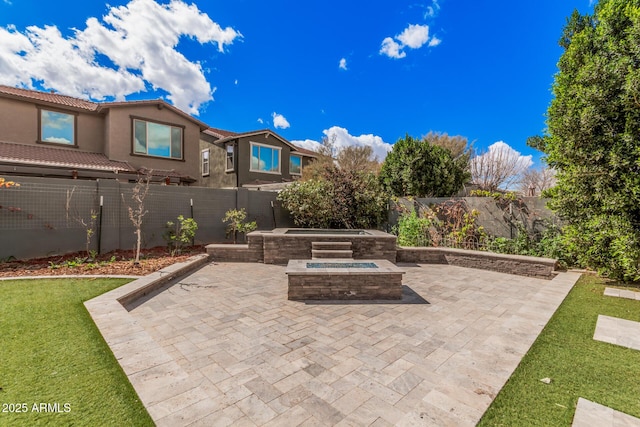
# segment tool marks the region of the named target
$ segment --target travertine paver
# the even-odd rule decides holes
[[[596,327],[593,339],[637,350],[640,350],[640,322],[632,321],[609,316],[599,315],[597,320]]]
[[[574,273],[562,273],[552,281],[442,265],[402,266],[407,272],[403,281],[406,295],[403,303],[308,303],[288,301],[285,266],[257,264],[227,263],[207,265],[172,287],[136,306],[128,313],[137,332],[147,334],[153,341],[159,364],[151,368],[126,372],[157,425],[346,425],[475,425],[579,276]],[[136,367],[136,361],[150,352],[117,353],[121,363]]]
[[[640,427],[640,419],[593,402],[579,397],[572,425],[572,427]]]
[[[608,296],[624,298],[629,299],[636,300],[640,301],[640,292],[631,291],[631,290],[612,288],[607,287],[604,291],[604,296]]]

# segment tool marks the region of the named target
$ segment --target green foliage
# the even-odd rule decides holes
[[[385,189],[392,194],[398,196],[410,196],[423,197],[427,196],[440,197],[452,196],[460,190],[469,177],[465,163],[454,160],[450,151],[440,146],[431,144],[426,140],[418,140],[406,134],[405,138],[400,139],[394,144],[393,149],[387,156],[383,164],[380,174],[380,181]]]
[[[559,61],[559,70],[553,86],[554,97],[547,114],[548,134],[543,138],[532,139],[529,143],[543,149],[547,156],[547,164],[557,170],[557,186],[544,194],[553,198],[549,204],[568,224],[566,242],[572,253],[580,263],[611,277],[627,280],[640,279],[640,142],[640,0],[601,0],[596,6],[593,16],[574,13],[568,21],[560,43],[565,50]]]
[[[429,230],[432,225],[430,218],[419,217],[414,210],[401,212],[395,231],[398,237],[397,242],[398,246],[430,246]]]
[[[529,231],[520,223],[517,224],[517,233],[514,239],[500,237],[489,239],[487,249],[493,252],[501,253],[542,257],[556,259],[560,265],[565,268],[571,266],[579,265],[579,264],[574,254],[576,250],[571,248],[568,242],[568,231],[566,227],[564,229],[554,224],[548,222],[543,224],[543,230],[540,232]]]
[[[243,208],[239,210],[235,209],[231,209],[226,212],[221,222],[228,223],[226,236],[232,235],[234,244],[237,244],[237,237],[238,233],[243,233],[246,240],[246,234],[257,229],[257,225],[256,221],[246,222],[245,221],[247,215],[245,209]]]
[[[198,227],[197,222],[192,218],[186,218],[182,215],[177,216],[177,222],[168,221],[165,226],[166,230],[162,237],[167,243],[168,249],[172,257],[181,252],[183,247],[189,245],[193,240]]]
[[[317,172],[317,177],[307,180],[294,183],[279,193],[278,198],[290,213],[296,225],[301,227],[318,228],[376,228],[386,220],[388,198],[378,182],[374,173],[364,171],[344,170],[332,164],[325,164]]]
[[[496,191],[482,190],[473,190],[469,192],[471,197],[486,197],[491,198],[502,201],[516,201],[518,198],[517,194],[513,192],[507,192],[505,193]]]

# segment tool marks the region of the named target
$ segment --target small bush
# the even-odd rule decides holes
[[[257,229],[257,225],[256,221],[246,222],[245,221],[247,215],[245,209],[243,208],[239,210],[235,209],[231,209],[226,212],[221,222],[228,223],[226,237],[232,234],[234,244],[237,244],[237,237],[238,233],[243,233],[246,241],[246,236],[248,233]]]
[[[166,224],[166,230],[163,237],[167,243],[170,255],[173,256],[180,253],[183,247],[190,244],[195,236],[196,231],[198,227],[196,221],[191,218],[186,218],[182,215],[177,216],[177,222],[168,221]]]
[[[395,231],[398,237],[397,243],[401,246],[429,246],[430,244],[429,229],[432,224],[430,219],[418,216],[415,211],[412,210],[408,212],[402,212],[399,218]]]

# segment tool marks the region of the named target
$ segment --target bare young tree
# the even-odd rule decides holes
[[[473,182],[484,190],[495,191],[499,188],[508,189],[512,187],[519,182],[521,176],[531,165],[531,156],[523,156],[504,142],[497,142],[490,146],[488,150],[480,153],[470,160],[470,170]]]
[[[141,246],[142,236],[141,229],[143,221],[143,217],[149,212],[145,208],[144,202],[149,190],[149,187],[151,179],[151,171],[148,171],[147,175],[140,176],[132,190],[131,198],[133,202],[133,206],[127,205],[128,213],[130,219],[135,229],[134,233],[136,234],[136,247],[134,264],[139,264]],[[122,196],[124,202],[124,193]]]
[[[527,169],[522,175],[518,186],[520,193],[521,193],[527,196],[534,196],[539,195],[544,191],[554,186],[556,182],[555,170],[546,166],[534,169]]]
[[[436,145],[448,149],[451,153],[454,160],[461,158],[465,158],[467,162],[470,159],[473,152],[473,143],[469,143],[467,138],[459,135],[454,136],[450,136],[446,133],[442,133],[430,131],[430,132],[422,137],[422,141],[426,141],[433,145]]]
[[[348,146],[339,150],[337,157],[337,164],[342,170],[349,171],[357,171],[378,172],[380,168],[380,164],[377,157],[373,152],[373,148],[369,146]]]

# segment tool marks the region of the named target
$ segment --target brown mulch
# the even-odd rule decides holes
[[[141,250],[140,263],[134,265],[135,252],[131,250],[127,251],[114,251],[97,256],[95,260],[89,260],[85,252],[80,252],[51,257],[26,260],[11,260],[4,262],[0,262],[0,277],[18,277],[64,275],[128,275],[143,276],[149,274],[172,264],[184,261],[194,255],[206,252],[204,246],[194,246],[183,249],[182,253],[173,257],[169,255],[166,247],[158,247]]]

